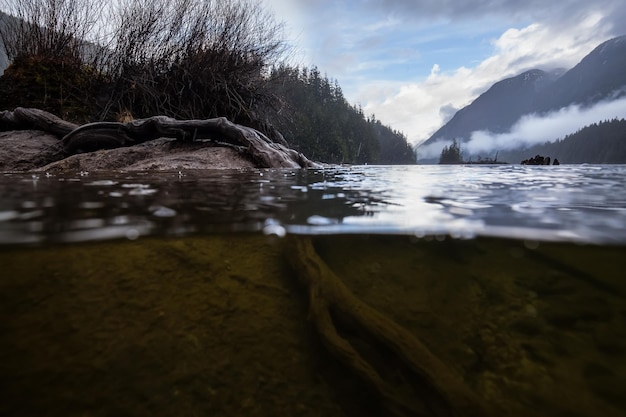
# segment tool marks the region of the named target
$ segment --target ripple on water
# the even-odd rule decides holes
[[[209,171],[190,171],[181,176],[171,173],[90,173],[87,179],[76,175],[55,175],[53,180],[43,177],[34,183],[30,173],[0,176],[0,235],[11,236],[34,233],[29,224],[35,221],[42,223],[44,234],[57,235],[76,230],[81,223],[72,223],[86,218],[103,218],[105,225],[122,226],[113,219],[127,219],[127,225],[145,221],[152,226],[135,228],[140,233],[179,234],[194,231],[202,233],[247,231],[283,235],[285,230],[307,233],[387,233],[415,235],[481,235],[518,237],[539,236],[543,239],[626,243],[626,182],[626,166],[569,166],[558,169],[535,169],[516,166],[501,167],[415,166],[387,167],[342,167],[311,170]],[[94,236],[126,236],[126,230],[113,229]],[[71,239],[90,238],[95,235],[81,233]],[[173,217],[174,221],[154,221]]]

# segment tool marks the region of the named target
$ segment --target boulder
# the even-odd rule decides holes
[[[63,159],[65,155],[61,141],[56,136],[37,130],[24,130],[22,131],[16,131],[0,132],[0,171],[30,171],[56,161]]]
[[[178,120],[163,116],[158,116],[121,123],[117,122],[99,122],[77,126],[39,109],[18,108],[13,111],[0,111],[0,130],[9,130],[0,134],[0,171],[49,171],[54,172],[74,170],[171,170],[227,168],[304,168],[319,167],[320,165],[307,159],[304,155],[280,143],[274,142],[262,133],[252,128],[233,123],[224,118],[197,120]]]
[[[142,171],[150,170],[157,171],[175,171],[195,169],[214,169],[255,168],[255,164],[246,153],[233,147],[217,146],[209,142],[182,143],[170,138],[162,138],[128,147],[101,150],[73,155],[38,168],[34,171],[54,173],[72,171],[94,171],[109,170]]]
[[[522,165],[550,165],[552,159],[548,156],[545,157],[540,155],[537,155],[533,157],[522,161],[521,162]],[[555,157],[553,165],[560,165],[559,161]]]
[[[72,171],[116,170],[135,171],[149,170],[172,171],[195,169],[211,169],[256,168],[255,164],[245,150],[232,146],[219,146],[208,141],[194,142],[182,142],[169,138],[162,138],[127,147],[101,150],[70,155],[65,152],[62,143],[56,136],[37,130],[0,132],[0,172],[23,172],[30,171],[54,173]]]

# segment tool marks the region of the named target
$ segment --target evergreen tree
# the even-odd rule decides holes
[[[404,135],[385,126],[372,115],[368,119],[360,106],[352,106],[348,104],[337,81],[321,75],[317,67],[300,69],[284,66],[272,69],[271,78],[274,82],[274,92],[281,100],[282,105],[276,111],[272,119],[290,144],[311,159],[330,163],[375,164],[414,164],[416,160],[415,152],[407,142]]]
[[[450,146],[444,146],[440,156],[439,164],[461,164],[463,163],[461,155],[461,148],[459,144],[455,138]]]

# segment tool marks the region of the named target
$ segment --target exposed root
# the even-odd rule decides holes
[[[36,129],[44,131],[60,137],[66,135],[78,127],[78,125],[68,122],[48,112],[39,109],[31,108],[23,108],[19,107],[12,111],[0,111],[0,130],[15,130]]]
[[[17,108],[13,112],[6,111],[0,112],[0,130],[33,129],[40,129],[56,135],[62,138],[65,151],[70,154],[128,146],[164,137],[188,141],[201,140],[212,140],[217,144],[224,143],[243,148],[259,168],[313,168],[321,166],[307,159],[304,155],[280,143],[275,143],[264,134],[252,128],[234,123],[224,118],[193,120],[178,120],[163,116],[156,116],[145,119],[132,120],[126,123],[114,122],[98,122],[77,126],[39,109]]]
[[[363,302],[350,291],[317,254],[309,237],[292,236],[288,242],[289,258],[301,281],[308,288],[310,318],[328,350],[379,394],[385,412],[394,416],[490,416],[486,407],[463,382],[463,381],[414,336],[396,323]],[[359,351],[349,339],[355,329],[363,335],[362,340],[368,341],[371,348],[382,348],[391,352],[392,360],[375,363],[369,363],[363,350]],[[389,369],[384,369],[387,363],[399,363],[403,378],[393,378]],[[352,330],[343,325],[347,319]]]

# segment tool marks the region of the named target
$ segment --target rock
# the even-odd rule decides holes
[[[65,156],[61,141],[54,135],[34,130],[0,132],[0,171],[29,171],[53,162],[63,159]]]
[[[267,168],[306,168],[320,166],[309,160],[302,154],[279,143],[274,142],[261,132],[247,126],[235,124],[223,117],[198,120],[178,120],[164,116],[154,116],[149,118],[134,120],[128,123],[110,122],[99,122],[91,123],[78,127],[63,137],[64,148],[69,154],[102,149],[132,146],[162,137],[174,138],[182,142],[211,141],[216,144],[223,144],[227,146],[234,146],[245,150],[258,167]]]
[[[270,139],[261,132],[249,127],[233,123],[224,118],[196,120],[178,120],[163,116],[158,116],[121,123],[115,122],[99,122],[78,126],[38,109],[17,108],[13,111],[0,111],[0,130],[10,130],[2,134],[0,144],[0,171],[49,171],[54,172],[76,170],[170,170],[226,168],[309,168],[322,166],[309,160],[302,154]],[[24,129],[43,129],[45,132]]]
[[[49,172],[113,170],[138,171],[152,170],[167,171],[175,171],[193,169],[219,169],[242,168],[254,168],[255,165],[246,154],[230,147],[216,146],[209,142],[179,142],[173,139],[163,138],[128,147],[102,150],[74,155],[38,168],[36,171]]]
[[[521,162],[522,165],[550,165],[551,159],[549,156],[543,157],[545,156],[537,155],[536,156],[522,161]],[[555,157],[553,165],[560,165],[559,161]]]
[[[190,169],[210,169],[255,168],[254,164],[246,153],[234,147],[217,146],[210,142],[180,142],[173,139],[163,138],[128,147],[103,150],[69,156],[64,152],[62,143],[56,136],[35,130],[0,132],[0,171],[32,171],[57,173],[70,171],[121,170],[135,171],[148,170],[176,171]]]

